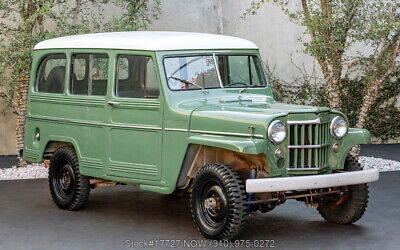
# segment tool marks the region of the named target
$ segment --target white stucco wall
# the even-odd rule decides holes
[[[270,67],[274,68],[274,74],[281,79],[288,81],[292,80],[299,73],[291,62],[291,58],[298,66],[304,65],[309,71],[313,67],[315,63],[313,58],[303,53],[301,44],[299,38],[307,39],[308,35],[304,35],[304,28],[291,22],[286,15],[282,12],[280,8],[270,3],[264,4],[256,15],[243,19],[241,17],[247,7],[249,7],[252,0],[162,0],[162,13],[159,19],[153,21],[148,30],[175,31],[182,31],[214,33],[236,36],[250,40],[254,42],[259,46],[263,59]],[[15,115],[10,114],[6,116],[0,115],[0,155],[9,154],[15,154]],[[106,9],[107,11],[107,17],[120,14],[120,10],[109,3]],[[290,8],[299,8],[299,1],[290,1]],[[315,69],[319,70],[318,65]]]
[[[269,3],[265,4],[256,15],[243,19],[241,17],[244,12],[250,5],[251,0],[242,0],[238,1],[226,0],[204,0],[200,1],[194,0],[169,0],[167,1],[162,1],[162,8],[163,12],[159,19],[154,21],[149,27],[150,30],[183,31],[217,33],[241,37],[255,42],[259,47],[264,61],[269,65],[275,69],[275,74],[285,80],[290,81],[298,72],[294,66],[290,63],[291,59],[298,65],[304,65],[310,69],[313,67],[314,62],[313,58],[303,53],[301,44],[298,40],[300,37],[307,38],[304,34],[304,29],[300,26],[291,22],[279,7]],[[297,1],[293,1],[289,8],[298,8],[299,6]]]

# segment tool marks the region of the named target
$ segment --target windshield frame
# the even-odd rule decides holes
[[[263,89],[268,88],[269,82],[265,74],[265,69],[262,61],[257,53],[251,53],[245,52],[247,53],[235,52],[211,52],[209,53],[188,53],[178,54],[166,55],[162,57],[162,64],[167,86],[171,91],[202,91],[202,88],[186,89],[172,89],[168,81],[168,76],[166,70],[165,63],[165,59],[172,58],[184,57],[207,56],[212,56],[216,71],[219,83],[219,87],[210,87],[204,88],[205,90],[214,89],[248,89],[252,88],[248,86],[246,87],[241,86],[235,87],[229,87],[227,88],[223,86],[222,80],[220,75],[220,71],[216,60],[216,56],[254,56],[257,60],[260,65],[261,75],[266,86],[258,86],[251,89]]]

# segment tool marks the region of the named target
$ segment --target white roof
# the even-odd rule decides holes
[[[94,34],[80,35],[56,38],[44,41],[37,44],[34,49],[37,50],[44,49],[67,48],[87,48],[118,49],[141,50],[159,51],[168,50],[182,50],[213,49],[257,49],[257,47],[253,42],[240,38],[228,36],[202,33],[178,32],[156,31],[134,31],[130,32],[98,33]]]

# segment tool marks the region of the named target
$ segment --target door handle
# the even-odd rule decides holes
[[[112,106],[116,107],[120,105],[120,102],[110,101],[108,101],[108,104]]]

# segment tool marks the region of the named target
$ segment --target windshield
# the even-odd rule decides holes
[[[261,65],[257,56],[253,55],[214,55],[198,55],[196,56],[186,56],[168,57],[164,59],[164,66],[166,71],[167,79],[170,88],[173,90],[200,89],[221,88],[221,84],[225,88],[236,88],[259,87],[264,87],[266,84]]]

